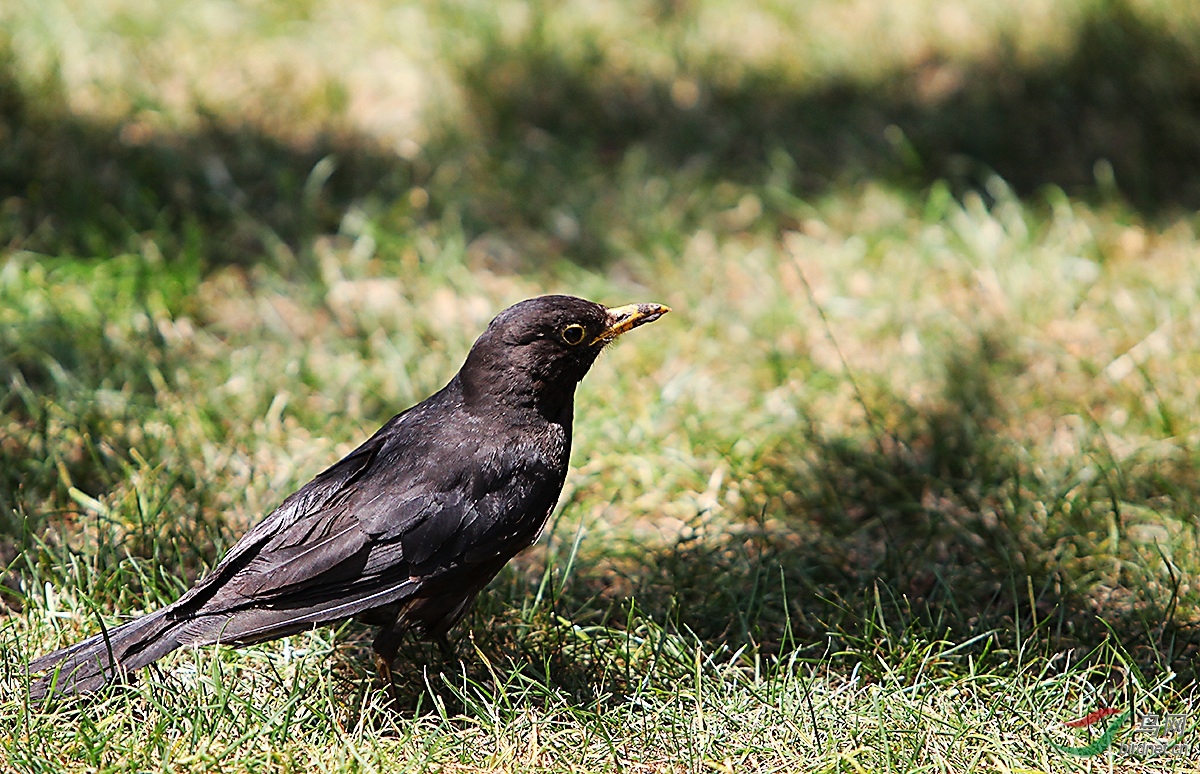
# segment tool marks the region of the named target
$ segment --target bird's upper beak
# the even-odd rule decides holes
[[[607,309],[609,326],[593,340],[591,344],[606,344],[632,329],[647,323],[653,322],[671,310],[664,305],[653,303],[633,304]]]

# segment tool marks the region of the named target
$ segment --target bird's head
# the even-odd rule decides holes
[[[612,308],[572,296],[548,295],[523,301],[501,312],[474,344],[460,373],[467,399],[484,396],[522,401],[534,400],[548,409],[554,404],[569,403],[576,386],[590,368],[603,348],[629,330],[657,319],[670,310],[666,306],[652,303],[634,304]]]

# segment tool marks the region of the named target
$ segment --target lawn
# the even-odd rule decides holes
[[[1193,771],[1200,765],[1200,280],[1200,12],[1187,0],[732,2],[195,2],[20,1],[0,6],[0,771],[876,772]],[[518,299],[561,291],[608,303],[660,301],[675,311],[607,352],[580,387],[568,486],[542,539],[503,570],[452,636],[459,663],[419,640],[405,644],[398,663],[399,707],[373,674],[369,630],[353,623],[246,649],[179,650],[127,685],[84,702],[30,703],[24,666],[30,659],[173,600],[257,520],[395,414],[442,386],[492,315]],[[1105,720],[1080,729],[1063,725],[1104,707],[1131,712],[1103,751]],[[1146,731],[1151,715],[1183,717],[1182,727]]]

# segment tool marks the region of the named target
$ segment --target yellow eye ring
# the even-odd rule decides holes
[[[562,329],[561,334],[563,341],[572,346],[580,344],[584,340],[586,333],[585,328],[579,324],[569,324]]]

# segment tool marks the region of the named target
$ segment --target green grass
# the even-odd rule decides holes
[[[821,772],[1192,771],[1196,756],[1071,758],[1051,744],[1082,746],[1097,735],[1060,726],[1101,706],[1191,714],[1200,682],[1200,521],[1200,261],[1197,257],[1200,19],[1189,2],[837,3],[652,3],[188,4],[187,8],[94,0],[81,4],[28,3],[0,6],[0,770],[27,771],[816,771]],[[173,653],[134,685],[80,704],[30,705],[22,666],[31,658],[174,599],[255,521],[395,413],[442,386],[493,313],[542,292],[569,292],[606,302],[663,301],[676,311],[607,353],[579,389],[572,473],[547,535],[501,573],[454,635],[462,664],[446,664],[423,642],[404,646],[397,709],[372,674],[368,631],[351,624],[241,651],[214,649]],[[1180,745],[1197,744],[1192,714]],[[1117,744],[1150,739],[1125,728]]]

